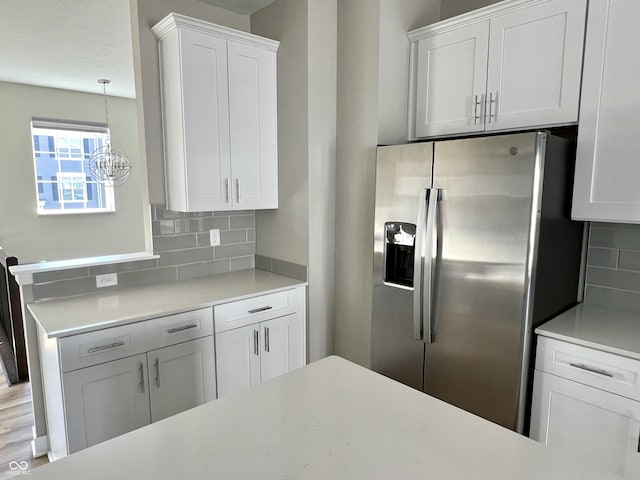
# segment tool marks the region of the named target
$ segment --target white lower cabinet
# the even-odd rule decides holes
[[[212,309],[211,307],[62,338],[49,338],[40,327],[38,335],[43,376],[50,460],[57,459],[204,403],[216,399],[216,375]]]
[[[66,400],[69,453],[75,452],[202,404],[216,398],[215,385],[215,363],[212,336],[202,338],[167,347],[143,354],[81,369],[63,374],[63,384]]]
[[[81,369],[63,374],[69,454],[149,424],[151,419],[148,391],[147,361],[145,353]]]
[[[258,330],[257,326],[248,326],[216,334],[216,344],[218,393],[220,397],[233,392],[259,384],[261,380],[260,371],[260,359],[257,340]]]
[[[305,362],[305,316],[304,312],[305,298],[304,287],[223,305],[213,308],[216,322],[216,359],[218,396],[221,397],[255,385],[303,366]],[[282,312],[293,312],[281,316]]]
[[[532,403],[530,437],[541,442],[556,453],[574,462],[588,465],[594,469],[610,473],[626,479],[640,479],[640,402],[636,397],[638,362],[633,360],[561,342],[544,339],[538,349]],[[628,397],[619,393],[627,392]]]
[[[167,347],[147,353],[150,380],[149,385],[151,413],[151,421],[154,422],[210,401],[216,399],[215,370],[215,358],[213,346],[213,338],[210,336]]]

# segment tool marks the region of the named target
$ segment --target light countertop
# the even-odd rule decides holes
[[[197,279],[107,292],[103,294],[97,294],[29,303],[27,307],[33,316],[50,338],[67,336],[167,315],[288,289],[307,284],[305,282],[260,270],[246,270]]]
[[[534,333],[544,336],[640,360],[640,313],[633,312],[595,305],[582,303],[537,328]]]
[[[566,463],[564,458],[538,443],[338,357],[330,357],[237,394],[222,398],[79,452],[31,471],[30,480],[90,478],[94,480],[133,479],[139,480],[190,479],[301,479],[402,479],[494,480],[614,480],[612,476]]]

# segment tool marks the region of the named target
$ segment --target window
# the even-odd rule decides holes
[[[105,126],[92,124],[73,124],[62,122],[33,119],[32,124],[32,132],[38,214],[53,214],[108,212],[115,211],[113,188],[97,183],[89,173],[89,160],[93,152],[105,143],[108,133]]]

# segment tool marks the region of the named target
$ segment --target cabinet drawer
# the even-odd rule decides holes
[[[298,312],[304,304],[301,298],[304,293],[303,288],[299,288],[290,290],[259,296],[235,302],[214,306],[215,329],[217,333],[241,327],[262,321]]]
[[[62,371],[65,372],[145,352],[146,348],[144,322],[130,324],[72,336],[59,339],[60,360]]]
[[[213,333],[213,315],[211,307],[202,309],[181,313],[149,320],[144,323],[147,342],[147,349],[151,350],[214,334]]]
[[[635,400],[640,400],[640,361],[601,351],[545,337],[539,336],[536,359],[536,369],[545,372],[585,384]]]

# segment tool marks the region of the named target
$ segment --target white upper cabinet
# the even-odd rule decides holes
[[[482,118],[484,93],[486,87],[487,63],[487,49],[489,38],[489,21],[484,21],[423,39],[417,42],[416,125],[416,137],[424,137],[447,134],[453,132],[476,132],[485,130]]]
[[[167,209],[177,211],[209,211],[278,208],[277,171],[276,54],[279,42],[176,14],[170,14],[152,29],[159,41],[167,203]]]
[[[586,7],[586,0],[515,0],[505,2],[410,32],[408,36],[411,42],[411,73],[409,139],[487,131],[496,131],[577,123],[579,102]]]
[[[246,209],[277,208],[278,204],[277,190],[276,73],[276,53],[252,45],[228,42],[229,103],[231,107],[229,112],[231,151],[234,160],[232,169],[233,179],[234,204],[237,208]]]
[[[585,0],[556,0],[535,3],[491,19],[491,32],[489,44],[489,66],[487,78],[487,89],[488,101],[487,130],[498,130],[543,125],[574,123],[578,121],[578,116],[585,22],[586,4]]]
[[[635,223],[640,223],[640,189],[637,184],[640,177],[640,145],[638,141],[640,106],[640,56],[637,52],[637,47],[640,43],[640,31],[635,20],[640,19],[640,3],[636,0],[599,0],[590,2],[585,47],[584,74],[581,99],[580,126],[578,137],[572,215],[573,219]]]

